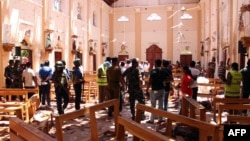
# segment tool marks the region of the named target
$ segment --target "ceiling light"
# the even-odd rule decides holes
[[[189,14],[185,13],[179,18],[182,20],[187,20],[192,19],[192,16]]]
[[[129,21],[130,20],[126,17],[124,16],[122,16],[116,21],[123,22]]]
[[[154,13],[152,13],[148,18],[147,16],[147,20],[152,21],[161,20],[162,19],[158,14]]]

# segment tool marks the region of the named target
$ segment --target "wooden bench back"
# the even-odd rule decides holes
[[[241,110],[250,109],[250,104],[233,104],[229,103],[231,104],[219,104],[218,107],[218,115],[217,124],[221,124],[222,122],[221,123],[222,112],[225,110]]]
[[[182,115],[187,116],[185,117],[195,118],[196,114],[195,111],[198,110],[199,115],[199,119],[202,121],[206,121],[206,111],[205,107],[192,98],[190,97],[183,96],[182,103]],[[189,115],[188,113],[189,110]]]
[[[95,112],[102,109],[106,107],[114,106],[114,117],[115,125],[117,125],[117,119],[119,112],[119,104],[118,106],[119,101],[117,100],[111,100],[92,106],[72,112],[68,113],[58,116],[55,117],[56,127],[56,132],[57,140],[62,141],[64,141],[63,133],[62,128],[63,122],[67,120],[74,119],[82,115],[90,114],[91,128],[91,140],[96,141],[98,140],[98,132],[97,123],[96,119]],[[117,129],[116,126],[115,128]]]
[[[29,114],[29,122],[30,120],[36,112],[40,105],[40,103],[39,94],[35,94],[31,97],[30,97],[27,103],[28,110]]]
[[[173,121],[182,123],[189,126],[194,127],[199,129],[199,140],[202,141],[207,141],[207,137],[210,136],[212,136],[212,141],[218,141],[219,135],[219,127],[218,125],[214,125],[206,122],[190,118],[172,113],[157,109],[147,106],[141,104],[137,104],[136,107],[136,122],[140,123],[141,119],[141,112],[146,111],[154,114],[155,115],[159,115],[159,116],[167,118],[166,133],[167,136],[170,137],[172,136],[172,128],[173,130],[172,123]]]
[[[26,123],[18,118],[14,117],[13,117],[11,118],[10,119],[10,126],[9,124],[10,132],[10,140],[13,141],[57,141],[55,140],[57,139],[53,138],[47,134],[46,134],[38,129],[34,127],[33,126]]]
[[[11,101],[11,96],[24,96],[25,99],[23,100],[27,101],[28,99],[28,93],[30,92],[35,93],[39,93],[39,89],[37,88],[33,89],[29,89],[13,88],[0,88],[0,96],[6,96],[8,97],[8,101]]]
[[[230,122],[239,122],[241,124],[245,124],[250,125],[250,117],[249,116],[245,116],[233,115],[228,115],[227,117],[227,121],[230,125]]]
[[[213,101],[213,111],[214,121],[220,122],[219,123],[220,125],[221,121],[220,123],[221,118],[219,117],[218,118],[218,120],[216,120],[216,110],[218,110],[217,104],[218,106],[219,102],[221,104],[232,104],[230,105],[235,104],[245,104],[250,103],[250,99],[236,98],[214,98]],[[217,116],[222,116],[220,114]]]
[[[125,141],[125,131],[127,131],[135,137],[142,139],[140,140],[150,141],[154,141],[152,140],[159,141],[174,141],[174,140],[165,136],[161,134],[156,132],[152,132],[152,130],[147,128],[145,128],[145,126],[140,125],[140,124],[133,121],[127,119],[123,117],[118,117],[118,127],[116,135],[116,140],[119,141]],[[134,141],[136,140],[134,137]]]

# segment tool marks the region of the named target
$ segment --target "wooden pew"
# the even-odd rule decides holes
[[[140,124],[133,121],[127,119],[123,117],[118,117],[118,124],[116,136],[116,140],[119,141],[125,141],[125,131],[127,131],[131,134],[141,139],[141,140],[150,141],[154,141],[152,140],[159,141],[174,141],[174,139],[172,139],[161,134],[156,132],[151,132],[153,131],[149,129],[144,126],[140,125]]]
[[[97,83],[97,76],[98,75],[94,74],[90,73],[92,74],[85,74],[84,77],[84,86],[83,91],[85,99],[86,102],[90,102],[91,96],[91,94],[94,94],[94,97],[97,98],[98,94],[98,87],[96,81]]]
[[[11,101],[11,96],[22,96],[24,97],[24,101],[27,101],[28,99],[28,93],[39,93],[39,89],[38,88],[30,89],[14,88],[0,88],[0,96],[5,96],[3,97],[7,96],[8,97],[8,101]]]
[[[227,123],[231,124],[229,123],[234,122],[239,122],[241,124],[245,124],[250,125],[250,117],[249,116],[245,116],[233,115],[228,115],[227,118]]]
[[[0,103],[0,112],[7,113],[9,114],[7,115],[0,115],[0,117],[6,116],[4,117],[10,117],[12,112],[13,113],[17,116],[15,117],[17,117],[23,120],[24,118],[23,113],[24,115],[25,107],[26,106],[24,102],[20,103],[14,102],[6,102],[4,103]]]
[[[218,115],[217,124],[221,124],[221,119],[222,115],[221,117],[223,110],[241,110],[250,109],[250,104],[219,104],[218,107]]]
[[[33,126],[28,124],[21,120],[15,117],[11,117],[13,118],[10,118],[10,126],[9,124],[10,132],[10,140],[13,141],[56,141],[56,139],[51,137],[47,134],[46,134],[38,129],[34,128]]]
[[[218,113],[218,117],[216,120],[216,111],[217,111],[219,107],[216,106],[219,104],[228,104],[233,105],[237,104],[235,105],[241,104],[245,104],[250,103],[250,99],[236,98],[214,98],[213,101],[213,107],[214,121],[217,121],[218,124],[221,124],[221,114]]]
[[[55,116],[56,129],[56,133],[57,139],[59,141],[64,141],[63,133],[62,128],[63,122],[67,120],[78,118],[78,117],[83,115],[90,114],[91,127],[91,140],[96,141],[98,140],[98,132],[96,119],[95,114],[95,112],[102,109],[106,107],[113,106],[114,106],[114,115],[113,115],[115,123],[115,131],[117,128],[117,119],[119,112],[119,104],[118,106],[119,101],[117,100],[110,100],[84,109],[81,109],[70,113],[62,114],[64,115]]]
[[[153,115],[158,115],[167,118],[166,133],[167,136],[170,137],[172,136],[172,128],[173,130],[172,124],[175,120],[175,122],[179,122],[189,126],[194,127],[199,129],[199,140],[202,141],[207,141],[207,137],[210,136],[212,137],[212,141],[218,141],[219,137],[219,127],[218,125],[214,125],[207,122],[202,121],[195,119],[190,118],[180,115],[175,114],[161,110],[157,109],[147,106],[141,104],[137,104],[136,107],[136,116],[135,121],[139,123],[140,123],[142,117],[141,116],[141,112],[145,111],[155,114]]]
[[[189,116],[191,118],[197,118],[195,117],[196,115],[195,111],[198,110],[199,115],[199,119],[202,121],[206,121],[206,111],[205,107],[196,101],[192,98],[191,97],[183,96],[182,101],[182,115],[186,116],[187,117]],[[188,113],[189,110],[189,115]]]
[[[28,97],[28,93],[31,92],[37,94],[38,100],[39,98],[39,94],[38,96],[39,91],[38,88],[32,89],[24,89],[12,88],[14,89],[6,88],[0,88],[0,96],[6,97],[6,96],[8,97],[8,101],[1,103],[0,102],[0,107],[3,107],[0,110],[0,111],[5,112],[16,112],[18,117],[22,119],[23,119],[23,112],[25,115],[25,121],[29,122],[29,109],[28,109],[30,106],[28,101],[29,101]],[[11,101],[11,96],[22,96],[24,97],[24,101]]]

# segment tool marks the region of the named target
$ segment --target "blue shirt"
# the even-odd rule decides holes
[[[46,79],[47,77],[51,77],[52,75],[52,69],[48,66],[44,66],[40,68],[39,73],[40,76],[42,80]]]

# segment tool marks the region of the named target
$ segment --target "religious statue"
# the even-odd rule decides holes
[[[72,45],[72,50],[76,50],[76,40],[74,38]]]
[[[123,43],[121,46],[121,51],[120,49],[119,54],[128,54],[127,50],[126,52],[126,47]]]
[[[50,34],[48,34],[46,38],[46,46],[47,48],[51,47],[51,41]]]
[[[28,46],[31,45],[30,37],[31,35],[31,30],[26,30],[28,31],[25,31],[24,37],[22,41],[21,40],[21,44],[24,46]]]

